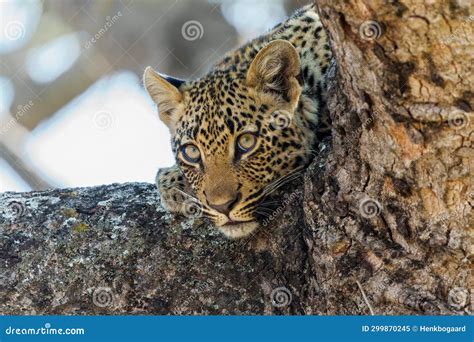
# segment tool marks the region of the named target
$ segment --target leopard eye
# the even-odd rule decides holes
[[[255,147],[257,139],[255,135],[251,133],[245,133],[241,135],[240,135],[237,141],[237,146],[242,153],[246,153],[253,149]]]
[[[198,163],[200,160],[200,152],[197,146],[196,146],[192,144],[187,144],[181,147],[181,152],[185,160],[191,163]]]

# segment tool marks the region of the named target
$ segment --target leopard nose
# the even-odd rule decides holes
[[[208,203],[210,207],[223,214],[228,215],[229,215],[230,212],[240,200],[241,198],[241,194],[240,192],[236,194],[234,198],[225,203],[221,204],[215,204],[208,200]]]

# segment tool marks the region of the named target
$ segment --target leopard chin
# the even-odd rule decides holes
[[[221,226],[217,226],[217,229],[221,232],[227,237],[233,239],[237,239],[245,237],[249,235],[257,229],[260,225],[255,221],[249,221],[245,222],[234,222],[229,224],[225,224]]]

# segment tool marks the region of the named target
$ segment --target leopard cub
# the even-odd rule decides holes
[[[145,70],[144,81],[146,89],[158,107],[159,117],[169,127],[172,137],[172,149],[176,157],[176,165],[160,171],[157,176],[157,183],[164,206],[170,211],[184,214],[199,213],[211,219],[217,228],[228,237],[237,238],[249,235],[259,226],[259,207],[264,199],[282,184],[306,166],[311,160],[316,138],[316,133],[321,123],[321,98],[323,79],[332,58],[328,39],[313,5],[308,5],[264,35],[227,54],[208,74],[197,80],[182,81],[159,74],[149,67]]]

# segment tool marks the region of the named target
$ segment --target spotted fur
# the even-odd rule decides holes
[[[160,172],[156,178],[164,204],[170,211],[183,212],[182,202],[188,197],[199,202],[203,211],[225,235],[236,238],[248,235],[258,227],[259,206],[265,198],[286,179],[309,163],[316,140],[316,134],[321,125],[322,86],[324,77],[332,57],[328,39],[313,5],[308,5],[264,35],[228,54],[205,76],[197,80],[185,82],[177,87],[177,82],[170,82],[149,68],[145,72],[144,80],[146,88],[158,106],[160,117],[168,126],[172,134],[172,148],[178,162],[174,167]],[[243,154],[236,143],[243,133],[251,133],[257,143],[251,152]],[[198,148],[200,155],[200,162],[190,163],[183,154],[183,148],[187,143]]]

